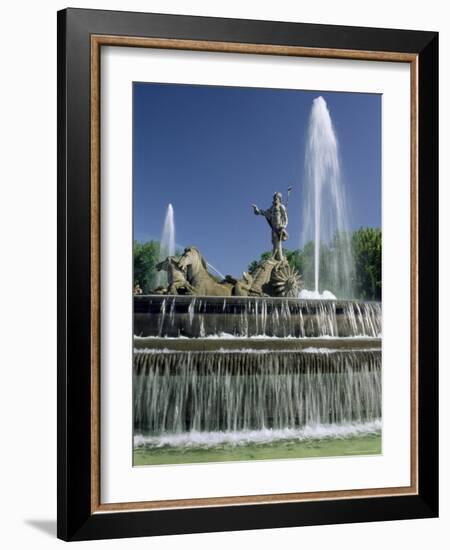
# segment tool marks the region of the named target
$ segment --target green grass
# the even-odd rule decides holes
[[[134,466],[197,463],[236,461],[265,460],[341,456],[381,454],[381,434],[374,434],[365,436],[337,439],[310,440],[301,442],[293,441],[260,445],[252,444],[235,447],[228,445],[207,449],[160,448],[140,447],[134,450]]]

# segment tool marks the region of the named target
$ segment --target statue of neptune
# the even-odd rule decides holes
[[[288,240],[288,234],[286,230],[288,222],[287,211],[286,207],[282,202],[282,193],[276,192],[273,196],[272,206],[266,210],[262,210],[255,205],[252,205],[255,215],[261,215],[265,217],[272,230],[272,256],[275,260],[282,261],[284,260],[282,246],[282,242]]]

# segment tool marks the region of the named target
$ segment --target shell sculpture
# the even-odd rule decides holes
[[[271,284],[274,296],[285,297],[297,297],[302,287],[302,282],[301,277],[298,271],[286,262],[274,268],[271,277]]]

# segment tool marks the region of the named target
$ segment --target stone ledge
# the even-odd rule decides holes
[[[381,350],[381,338],[375,338],[261,338],[154,338],[138,338],[134,337],[134,349],[161,349],[177,351],[216,351],[222,349],[233,351],[244,349],[277,351],[282,350],[292,351],[315,348],[335,349],[340,351],[347,350]]]

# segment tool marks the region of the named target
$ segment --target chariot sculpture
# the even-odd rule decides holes
[[[175,295],[222,296],[261,296],[284,297],[297,297],[302,287],[301,277],[297,270],[291,266],[284,255],[282,245],[288,238],[287,227],[288,222],[287,205],[282,203],[282,193],[276,192],[273,196],[272,205],[265,211],[255,205],[251,205],[255,215],[264,216],[271,229],[272,254],[270,258],[260,261],[255,270],[251,273],[244,272],[241,278],[235,278],[229,274],[221,282],[208,272],[207,263],[198,248],[194,246],[186,247],[180,258],[168,257],[156,266],[158,270],[167,272],[168,280],[168,287],[155,289],[156,293]]]

